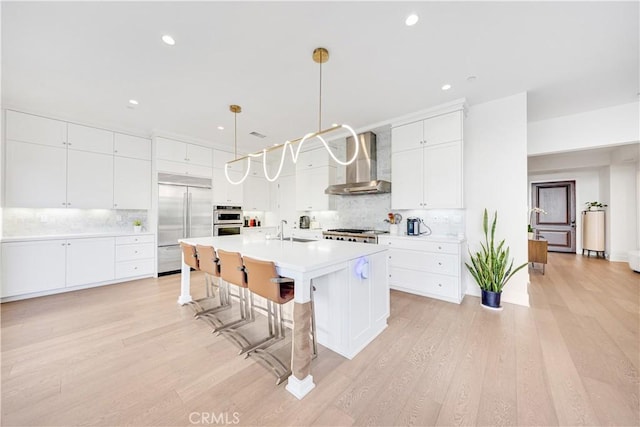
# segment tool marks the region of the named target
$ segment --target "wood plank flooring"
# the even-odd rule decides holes
[[[640,353],[640,274],[632,272],[626,264],[568,254],[550,253],[545,275],[531,269],[530,308],[506,304],[502,313],[482,309],[477,298],[467,296],[461,306],[393,291],[388,329],[351,362],[322,347],[312,366],[316,389],[300,402],[275,382],[275,378],[254,360],[236,356],[237,350],[225,337],[212,335],[208,324],[194,319],[190,308],[178,306],[179,276],[171,276],[1,304],[1,422],[2,426],[139,425],[178,426],[224,424],[286,426],[416,425],[640,425],[639,385]],[[202,276],[196,274],[193,280],[195,297],[204,289]]]

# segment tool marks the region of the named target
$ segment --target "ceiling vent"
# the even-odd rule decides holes
[[[263,139],[264,138],[266,138],[266,135],[264,135],[258,132],[254,131],[249,133],[251,134],[250,135]]]

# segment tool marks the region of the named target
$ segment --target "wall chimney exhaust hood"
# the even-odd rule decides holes
[[[371,132],[367,132],[358,135],[358,141],[360,145],[357,159],[351,164],[346,166],[346,184],[331,185],[325,190],[325,194],[338,195],[356,195],[386,193],[391,192],[391,183],[387,181],[377,180],[377,164],[376,135]],[[346,158],[352,158],[355,145],[352,137],[347,137],[347,151]]]

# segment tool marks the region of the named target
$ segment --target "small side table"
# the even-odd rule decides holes
[[[529,239],[528,242],[528,260],[532,265],[535,270],[535,263],[539,263],[542,264],[542,273],[545,274],[545,267],[547,262],[548,242],[545,240],[533,240]]]

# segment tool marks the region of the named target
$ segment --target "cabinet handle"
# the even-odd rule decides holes
[[[437,285],[440,287],[442,287],[442,284],[440,283]]]
[[[68,201],[67,206],[71,206],[71,203],[69,202]]]
[[[135,265],[134,270],[137,270],[139,268],[136,266]]]
[[[67,145],[71,146],[73,144],[71,143],[67,143]]]
[[[65,243],[60,244],[63,246],[64,246],[67,244]]]
[[[437,265],[442,266],[442,263],[440,262],[437,263],[439,264]]]
[[[139,251],[135,250],[134,253],[137,254],[138,252]]]
[[[114,150],[114,153],[118,153],[118,150]]]
[[[67,204],[64,202],[62,202],[63,207],[65,205]]]
[[[440,246],[438,246],[438,249],[440,250],[443,248]]]
[[[115,204],[114,202],[114,207],[117,207],[118,205],[119,204]]]

